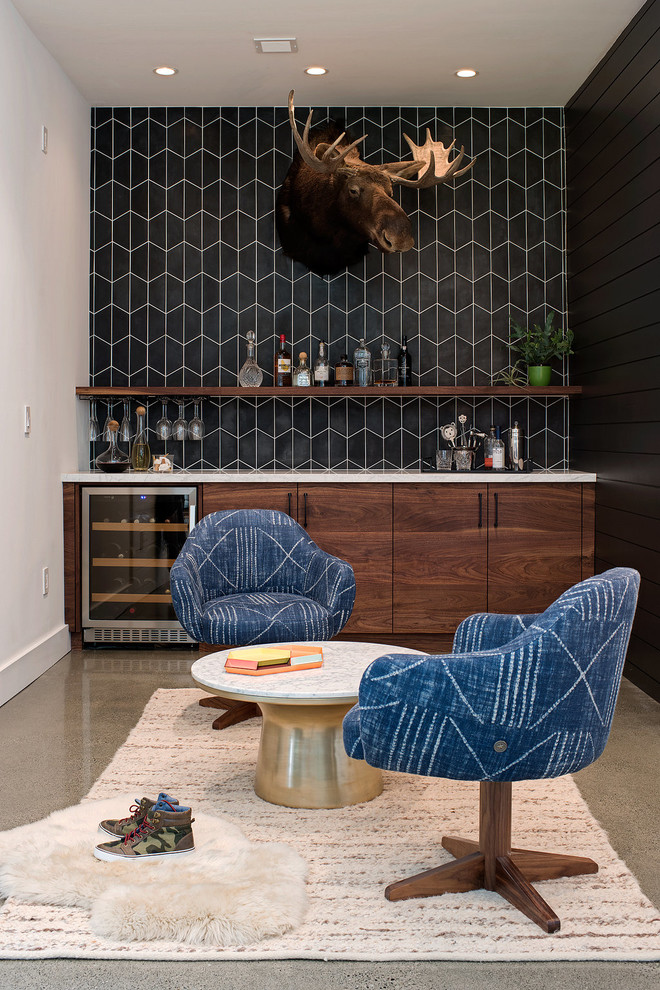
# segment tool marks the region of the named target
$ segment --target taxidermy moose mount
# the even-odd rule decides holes
[[[281,187],[276,204],[276,226],[284,254],[304,264],[313,272],[320,275],[332,274],[361,260],[372,243],[383,253],[406,252],[414,246],[411,223],[405,212],[393,198],[393,185],[422,189],[450,181],[471,169],[475,160],[460,169],[464,154],[463,145],[454,160],[448,161],[455,141],[446,148],[442,142],[433,141],[428,127],[425,144],[419,147],[404,133],[413,156],[412,160],[373,165],[361,161],[357,147],[367,135],[352,141],[333,123],[310,133],[313,110],[309,113],[302,138],[294,121],[293,89],[288,98],[289,120],[298,150]]]

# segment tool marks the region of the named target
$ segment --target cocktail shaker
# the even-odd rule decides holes
[[[523,428],[519,426],[517,421],[515,421],[513,427],[510,427],[508,433],[508,453],[510,469],[514,471],[524,471],[524,432]]]

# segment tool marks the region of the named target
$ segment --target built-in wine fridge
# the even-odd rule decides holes
[[[82,576],[83,608],[82,613],[83,641],[89,643],[192,643],[191,639],[178,622],[172,604],[169,577],[170,569],[196,520],[196,488],[160,484],[152,486],[97,486],[82,489]]]

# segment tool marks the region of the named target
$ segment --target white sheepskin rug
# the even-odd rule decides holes
[[[112,839],[97,830],[101,819],[123,817],[134,800],[134,794],[88,802],[55,812],[41,821],[0,833],[0,894],[25,902],[84,908],[90,911],[92,932],[120,942],[162,940],[207,946],[253,945],[263,939],[290,931],[301,923],[306,907],[305,881],[308,868],[300,855],[284,843],[250,842],[238,827],[225,819],[206,814],[194,814],[195,854],[142,862],[102,862],[93,857],[93,846]]]

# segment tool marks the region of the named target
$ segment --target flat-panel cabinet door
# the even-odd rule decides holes
[[[469,615],[486,609],[487,595],[487,485],[428,483],[394,486],[394,582],[393,631],[398,633],[431,632],[453,633],[460,621]]]
[[[342,632],[347,633],[374,633],[382,637],[392,630],[392,486],[387,484],[298,484],[298,521],[305,526],[311,538],[325,551],[348,561],[354,569],[356,581],[356,599],[353,614]]]
[[[504,613],[531,613],[543,611],[562,593],[581,579],[581,485],[541,484],[513,484],[489,485],[489,552],[488,611]]]
[[[257,483],[248,484],[219,483],[203,485],[203,515],[216,511],[232,509],[273,509],[284,512],[296,519],[296,485]]]

